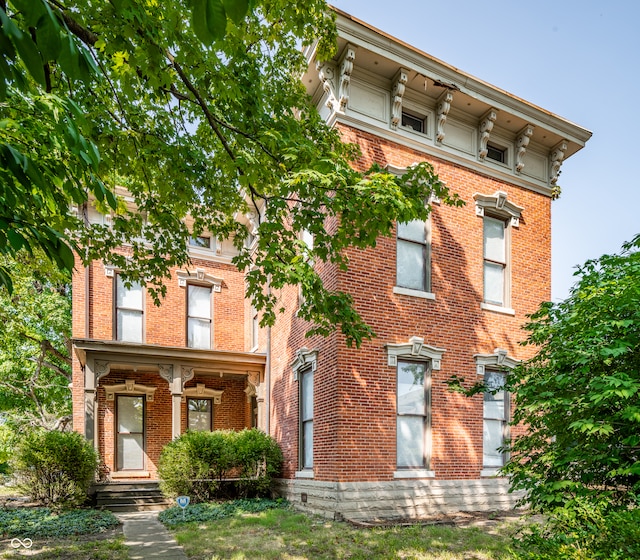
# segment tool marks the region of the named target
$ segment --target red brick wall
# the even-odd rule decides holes
[[[172,399],[167,382],[154,373],[114,372],[101,379],[101,386],[98,391],[99,421],[99,450],[102,460],[113,473],[116,469],[115,442],[117,433],[116,420],[116,401],[107,401],[104,386],[124,383],[126,379],[134,379],[137,384],[156,388],[153,402],[145,402],[145,443],[146,463],[145,468],[151,479],[156,478],[159,458],[163,447],[172,440]],[[221,404],[214,405],[214,429],[229,429],[240,430],[249,426],[246,422],[246,410],[248,406],[245,392],[246,380],[223,378],[211,376],[197,376],[186,384],[186,389],[198,383],[204,383],[207,388],[224,390]],[[181,403],[181,431],[187,431],[187,418],[186,403]]]
[[[339,288],[352,294],[359,311],[378,336],[358,349],[347,348],[338,334],[326,340],[303,339],[305,325],[286,314],[279,322],[274,336],[273,382],[273,424],[276,437],[285,441],[286,476],[292,476],[298,465],[297,383],[292,381],[291,363],[294,350],[303,346],[320,349],[314,385],[314,478],[321,480],[355,481],[391,480],[396,469],[396,367],[388,367],[384,344],[407,342],[411,336],[422,336],[428,344],[445,349],[441,370],[432,372],[432,467],[438,478],[478,478],[482,465],[483,396],[468,398],[449,391],[446,382],[453,374],[466,378],[468,387],[477,381],[474,353],[492,353],[496,347],[508,350],[510,356],[525,360],[533,351],[518,345],[524,336],[521,327],[527,316],[550,297],[550,198],[518,186],[500,181],[342,125],[343,139],[361,144],[363,156],[360,165],[364,169],[374,162],[402,167],[420,161],[430,161],[445,184],[467,202],[463,209],[434,205],[432,217],[432,290],[437,299],[431,300],[392,293],[396,275],[395,236],[379,240],[376,249],[349,251],[350,272],[337,274]],[[515,316],[484,310],[480,307],[483,295],[483,220],[475,214],[474,193],[491,195],[500,190],[506,192],[510,201],[524,208],[519,228],[511,228],[511,306],[515,311]],[[282,299],[288,305],[293,298],[293,292]]]
[[[101,340],[114,340],[114,289],[115,277],[107,277],[102,262],[94,262],[86,269],[78,265],[73,276],[73,337],[78,338],[87,338]],[[188,268],[191,272],[198,267],[223,280],[220,292],[213,292],[213,337],[212,348],[217,350],[240,351],[249,350],[244,334],[245,328],[249,326],[244,316],[244,276],[231,265],[194,258]],[[179,287],[175,268],[166,284],[167,292],[159,307],[155,305],[150,295],[145,293],[144,310],[144,343],[182,347],[186,347],[186,289]],[[84,434],[84,378],[77,358],[73,355],[73,381],[74,429]],[[86,331],[85,315],[87,307],[84,293],[88,274],[90,285],[89,312],[90,319],[89,332]]]
[[[240,430],[250,426],[250,420],[248,423],[246,411],[249,407],[245,391],[246,379],[231,379],[198,375],[185,384],[185,390],[203,383],[207,389],[224,390],[221,400],[221,403],[213,406],[214,422],[214,429],[229,429]],[[181,409],[181,432],[187,431],[187,412],[186,403],[183,403]]]

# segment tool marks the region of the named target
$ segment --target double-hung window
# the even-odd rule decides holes
[[[210,286],[202,286],[189,284],[187,288],[187,346],[191,348],[204,349],[211,349],[212,309],[212,290]]]
[[[509,413],[509,394],[504,390],[505,374],[500,372],[486,370],[484,376],[484,383],[488,390],[484,395],[483,424],[483,466],[490,469],[502,467],[505,462],[505,455],[501,450],[507,436]]]
[[[430,417],[430,377],[427,363],[397,360],[397,468],[402,469],[418,469],[429,468],[430,458],[430,451],[427,439]]]
[[[505,220],[485,216],[483,226],[484,256],[484,301],[487,303],[503,306],[507,305],[506,299],[507,275],[507,232]]]
[[[134,282],[127,286],[121,276],[118,274],[116,280],[116,308],[115,312],[116,326],[116,340],[143,343],[143,289],[141,284]]]
[[[314,405],[314,372],[312,367],[307,367],[299,372],[299,385],[300,389],[299,402],[300,411],[299,415],[300,421],[300,470],[313,469],[313,447]]]
[[[430,291],[430,254],[428,221],[414,220],[414,221],[397,224],[397,253],[396,257],[397,271],[396,286],[423,292]]]

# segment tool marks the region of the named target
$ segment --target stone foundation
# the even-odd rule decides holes
[[[277,481],[277,492],[291,502],[297,509],[332,519],[360,520],[387,520],[414,519],[463,511],[496,511],[513,509],[521,494],[508,493],[509,483],[504,477],[474,480],[403,480],[380,482],[333,482],[304,479],[281,479]]]

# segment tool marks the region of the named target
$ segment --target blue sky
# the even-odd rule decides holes
[[[564,163],[558,183],[562,189],[561,198],[552,204],[552,299],[557,300],[567,298],[577,265],[606,253],[618,252],[622,244],[640,233],[640,189],[639,180],[640,146],[636,136],[640,136],[640,3],[633,0],[610,0],[606,2],[590,0],[538,0],[534,2],[458,0],[435,2],[403,0],[332,0],[334,6],[462,70],[591,130],[594,135],[584,148]]]

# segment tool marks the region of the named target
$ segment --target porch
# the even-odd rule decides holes
[[[253,427],[264,428],[264,370],[266,359],[265,354],[167,347],[119,342],[77,339],[73,341],[75,354],[81,371],[82,391],[74,390],[74,419],[83,419],[74,428],[93,442],[101,457],[101,476],[107,480],[136,479],[156,480],[160,453],[165,445],[187,430],[241,429]]]

